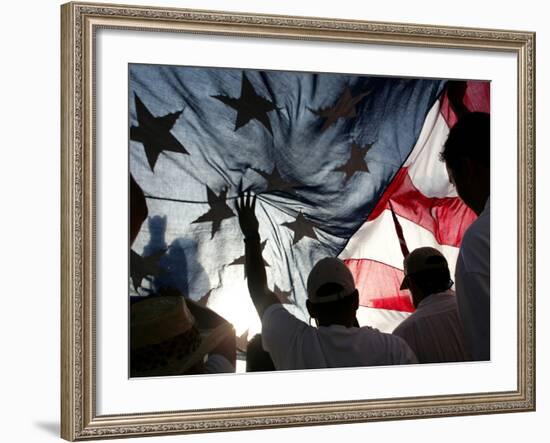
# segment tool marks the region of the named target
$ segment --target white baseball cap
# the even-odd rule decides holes
[[[308,300],[313,303],[325,303],[339,300],[353,294],[356,288],[353,276],[348,268],[341,259],[333,257],[328,257],[322,259],[314,266],[309,275],[307,282],[307,286]],[[343,289],[337,293],[329,294],[325,296],[319,296],[317,293],[320,287],[328,283],[334,283],[340,285]]]

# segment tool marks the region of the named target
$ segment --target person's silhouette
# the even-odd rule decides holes
[[[329,257],[320,260],[312,269],[307,280],[307,298],[306,307],[312,318],[316,320],[318,327],[311,326],[299,320],[284,308],[275,293],[268,288],[265,266],[262,257],[258,221],[255,215],[256,198],[249,191],[238,198],[237,205],[240,226],[244,236],[248,288],[253,302],[262,322],[262,348],[269,353],[276,369],[306,369],[336,367],[347,367],[415,363],[417,360],[410,348],[401,338],[366,327],[361,328],[357,327],[356,312],[359,305],[359,296],[352,274],[344,263],[337,258]]]
[[[464,115],[451,129],[443,150],[440,156],[446,165],[450,182],[454,185],[459,196],[478,216],[465,233],[460,248],[455,275],[457,300],[460,316],[463,323],[467,345],[474,360],[488,360],[490,356],[490,116],[486,113],[475,112]]]

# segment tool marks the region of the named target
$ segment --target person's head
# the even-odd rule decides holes
[[[409,289],[411,293],[413,305],[417,308],[421,301],[432,294],[440,293],[449,289],[453,283],[450,277],[447,261],[443,255],[436,249],[429,247],[423,247],[413,250],[404,260],[404,270],[405,276],[402,282],[400,289]]]
[[[441,154],[441,160],[445,162],[450,181],[455,187],[459,196],[464,202],[469,207],[478,215],[482,212],[490,192],[490,118],[489,113],[473,112],[464,115],[451,129]]]
[[[311,317],[316,319],[318,325],[324,326],[328,326],[332,324],[338,324],[350,327],[356,323],[356,314],[359,304],[359,297],[352,274],[345,264],[340,260],[334,257],[321,259],[313,268],[308,277],[307,286],[308,298],[306,302],[306,306]]]

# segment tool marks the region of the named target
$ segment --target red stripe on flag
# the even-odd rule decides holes
[[[394,179],[381,198],[377,205],[368,218],[369,221],[378,217],[385,209],[389,209],[389,200],[391,199],[395,213],[431,231],[439,244],[459,247],[464,233],[476,217],[475,213],[464,204],[458,197],[432,198],[427,197],[416,188],[409,176],[407,167],[403,167],[398,172]]]
[[[399,311],[412,312],[415,310],[408,291],[399,289],[404,276],[403,271],[379,262],[367,259],[348,259],[343,260],[350,270],[354,278],[360,297],[360,305],[372,308],[386,309]]]

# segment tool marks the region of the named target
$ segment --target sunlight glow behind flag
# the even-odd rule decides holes
[[[472,216],[453,193],[438,155],[453,113],[445,103],[445,81],[365,76],[131,64],[129,72],[129,145],[130,173],[147,197],[148,217],[133,245],[129,284],[131,294],[147,295],[164,287],[175,288],[184,295],[209,307],[234,324],[237,334],[250,337],[260,331],[260,323],[249,296],[244,273],[244,247],[234,205],[239,190],[249,188],[259,195],[256,207],[269,285],[295,316],[307,321],[305,282],[312,266],[324,256],[341,256],[353,271],[361,294],[361,319],[388,329],[410,311],[409,295],[398,291],[403,260],[388,204],[390,198],[410,250],[425,243],[442,249],[454,266],[459,241]]]

